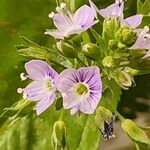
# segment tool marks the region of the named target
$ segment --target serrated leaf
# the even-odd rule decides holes
[[[141,143],[150,144],[150,140],[144,131],[137,126],[136,123],[128,119],[124,119],[126,120],[123,120],[122,125],[123,130],[127,133],[129,137],[133,140]]]

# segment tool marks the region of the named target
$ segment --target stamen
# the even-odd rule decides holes
[[[66,3],[61,3],[60,6],[61,11],[62,9],[66,8]]]
[[[50,17],[48,18],[53,18],[55,14],[56,13],[52,12],[48,15]]]
[[[23,89],[22,88],[18,88],[17,91],[17,93],[21,94],[23,91]]]
[[[21,73],[20,76],[21,80],[23,81],[27,79],[27,75],[26,77],[25,73]]]
[[[62,11],[61,10],[61,9],[58,5],[56,8],[57,13],[58,12]]]

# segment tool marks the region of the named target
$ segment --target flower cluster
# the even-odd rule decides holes
[[[102,91],[102,85],[99,68],[95,66],[87,67],[83,67],[77,70],[73,69],[67,69],[62,72],[58,75],[58,73],[50,66],[45,62],[40,60],[31,60],[25,64],[25,67],[28,74],[26,77],[30,78],[34,82],[31,82],[28,86],[23,89],[19,89],[19,92],[23,92],[24,98],[30,99],[34,101],[37,101],[36,111],[37,115],[41,114],[44,111],[53,103],[56,98],[57,100],[57,93],[55,92],[59,91],[61,94],[63,98],[63,105],[65,109],[71,109],[71,114],[78,112],[76,111],[80,111],[84,113],[89,114],[93,113],[97,106],[100,100]]]
[[[86,5],[81,6],[80,8],[73,13],[70,10],[65,3],[63,3],[56,7],[57,14],[53,12],[49,14],[49,17],[53,19],[53,22],[57,29],[49,29],[44,33],[52,36],[58,40],[55,47],[60,53],[70,61],[73,62],[74,67],[65,69],[59,74],[46,62],[39,60],[31,60],[24,65],[28,75],[21,74],[22,80],[29,79],[33,80],[28,86],[22,89],[21,88],[17,89],[19,93],[23,93],[23,97],[37,102],[36,111],[37,115],[41,114],[44,111],[51,105],[53,104],[56,99],[61,96],[63,99],[63,108],[71,110],[71,114],[74,114],[79,111],[88,114],[92,114],[98,106],[100,99],[105,88],[102,89],[102,81],[104,77],[105,81],[107,75],[109,82],[112,78],[119,85],[125,89],[131,86],[133,81],[132,68],[130,67],[130,63],[132,56],[130,53],[133,49],[143,49],[149,51],[140,60],[150,57],[150,36],[149,29],[147,26],[142,29],[137,29],[141,23],[143,18],[142,14],[135,15],[128,18],[124,18],[123,10],[124,10],[124,0],[116,0],[115,3],[104,9],[99,10],[93,2],[89,0],[90,6]],[[94,43],[81,40],[74,42],[71,38],[76,36],[92,27],[99,22],[98,15],[102,16],[104,19],[102,36],[94,30],[91,31],[97,41]],[[79,57],[80,52],[84,55],[85,59],[81,60]],[[80,43],[76,45],[73,43]],[[100,75],[100,68],[102,72]]]

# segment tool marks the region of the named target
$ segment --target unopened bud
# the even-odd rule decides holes
[[[66,141],[65,142],[66,138],[66,130],[65,123],[64,122],[59,120],[60,121],[57,121],[54,123],[52,137],[51,138],[53,147],[55,148],[53,149],[63,149],[65,147]]]
[[[59,42],[58,41],[56,45],[58,49],[65,57],[70,58],[76,58],[77,57],[77,53],[75,49],[69,44],[62,41]]]
[[[99,47],[95,44],[92,43],[89,43],[85,44],[82,48],[82,50],[85,56],[89,57],[91,59],[95,60],[99,60],[100,58],[100,51]]]
[[[108,68],[112,67],[114,62],[113,63],[113,59],[112,56],[107,56],[103,59],[102,63],[104,67],[108,67]]]
[[[118,48],[118,44],[117,41],[113,40],[109,40],[108,47],[110,50],[116,50]]]
[[[116,35],[116,39],[120,42],[124,44],[129,47],[133,45],[135,42],[137,38],[136,36],[136,32],[132,29],[126,26],[125,26],[121,28],[117,31]]]

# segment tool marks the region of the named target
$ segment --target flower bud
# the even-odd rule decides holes
[[[126,72],[121,70],[115,70],[114,75],[114,77],[117,83],[121,85],[124,89],[128,89],[128,86],[129,88],[132,84],[132,79],[130,75]]]
[[[104,67],[108,67],[109,68],[113,66],[113,60],[112,56],[106,56],[102,61],[102,63]]]
[[[101,132],[103,139],[106,140],[110,139],[114,137],[113,130],[114,132],[113,125],[114,119],[115,119],[112,113],[107,109],[101,106],[96,110],[96,112],[95,121]]]
[[[99,60],[100,56],[100,53],[99,48],[96,44],[89,43],[85,44],[82,48],[82,50],[85,56],[89,57],[91,59],[95,60]]]
[[[135,42],[137,37],[136,36],[136,32],[132,29],[126,26],[125,26],[121,28],[117,31],[116,35],[116,39],[123,44],[124,44],[129,47],[133,45]]]
[[[111,50],[116,50],[118,48],[118,44],[117,41],[116,41],[112,39],[110,41],[109,39],[108,48]]]
[[[51,139],[52,144],[55,150],[56,149],[63,149],[65,147],[66,141],[65,142],[66,136],[66,130],[65,123],[62,121],[59,120],[55,122],[53,127],[53,131]]]
[[[70,58],[76,58],[77,57],[77,53],[75,49],[69,44],[62,41],[59,42],[58,41],[56,45],[58,49],[65,57]]]

